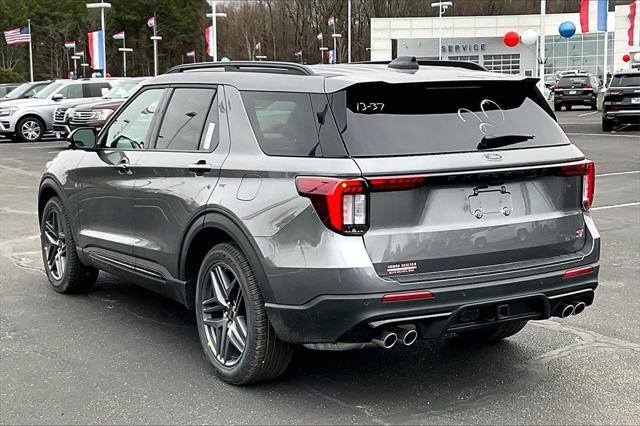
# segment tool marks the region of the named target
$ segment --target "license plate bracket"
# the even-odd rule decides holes
[[[470,211],[477,219],[481,219],[488,214],[500,214],[508,217],[512,213],[513,209],[511,194],[504,185],[500,186],[491,186],[477,187],[473,189],[473,193],[468,196]]]

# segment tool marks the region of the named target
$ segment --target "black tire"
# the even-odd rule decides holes
[[[58,197],[52,197],[45,205],[40,223],[42,251],[44,268],[50,283],[54,290],[60,293],[66,293],[75,294],[88,292],[96,281],[99,271],[92,267],[83,264],[78,257],[68,214],[62,203]],[[55,254],[64,252],[64,260],[60,255],[62,268],[55,261]],[[58,224],[55,229],[51,228],[53,214],[59,218]],[[52,238],[57,235],[57,244],[52,244]],[[48,259],[53,256],[53,263]],[[56,253],[52,250],[56,246]]]
[[[269,322],[264,304],[263,296],[256,278],[247,259],[236,245],[225,243],[213,247],[206,255],[199,270],[195,301],[197,324],[201,343],[208,361],[215,369],[218,376],[227,382],[236,385],[241,385],[272,380],[283,374],[290,362],[293,351],[290,345],[279,340]],[[234,338],[230,337],[232,324],[239,317],[244,317],[245,332],[243,350],[239,351],[237,346],[229,346],[229,342],[233,343]],[[212,281],[220,272],[217,268],[222,268],[230,286],[225,286],[224,303],[219,303]],[[228,354],[222,342],[238,353],[236,358]],[[242,291],[242,303],[238,303],[238,296],[232,292]],[[228,279],[235,274],[234,280]],[[221,339],[223,332],[226,337]],[[220,326],[223,321],[226,325]],[[213,322],[217,324],[214,329]]]
[[[563,106],[559,103],[555,103],[554,106],[554,110],[557,111],[561,111],[562,107]]]
[[[457,339],[462,342],[473,344],[483,344],[496,342],[514,335],[521,331],[526,325],[528,321],[521,321],[519,322],[514,322],[480,329],[457,333]]]
[[[591,110],[595,110],[593,111],[597,110],[597,103],[595,102],[594,101],[591,105]]]
[[[15,130],[16,136],[20,141],[27,142],[37,142],[41,140],[43,135],[45,132],[45,127],[43,122],[40,118],[28,116],[21,119],[17,122]],[[31,129],[32,131],[27,130]]]
[[[570,104],[566,104],[565,107],[566,110],[568,111],[572,110],[572,105]]]
[[[609,132],[613,131],[613,122],[609,120],[603,118],[602,121],[602,131],[605,132]]]

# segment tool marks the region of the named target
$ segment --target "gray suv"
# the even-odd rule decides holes
[[[101,269],[174,299],[195,312],[203,352],[221,378],[236,385],[274,379],[286,370],[295,344],[318,350],[343,350],[377,346],[388,349],[451,333],[466,342],[491,342],[514,335],[529,321],[578,314],[592,303],[597,282],[600,238],[588,211],[593,201],[595,167],[566,137],[533,79],[489,73],[474,64],[442,62],[419,63],[413,58],[400,58],[390,63],[312,66],[283,63],[239,62],[183,65],[146,82],[107,122],[99,134],[88,128],[76,129],[69,137],[72,149],[59,154],[49,165],[41,181],[38,200],[44,263],[49,280],[58,293],[88,292]]]

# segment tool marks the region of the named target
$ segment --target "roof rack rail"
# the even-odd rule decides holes
[[[439,60],[432,60],[417,58],[418,65],[423,66],[430,66],[453,67],[462,68],[471,70],[482,71],[488,71],[486,68],[476,63],[467,61]],[[374,61],[352,62],[352,64],[375,64],[388,65],[394,61],[385,60],[383,61]]]
[[[306,66],[294,63],[286,62],[276,62],[230,61],[228,62],[207,62],[186,64],[175,66],[168,70],[167,73],[174,73],[205,70],[212,69],[224,69],[225,72],[246,72],[269,73],[279,74],[302,75],[314,75],[313,71]]]

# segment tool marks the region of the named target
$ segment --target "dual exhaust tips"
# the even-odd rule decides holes
[[[377,338],[373,339],[371,343],[381,348],[389,349],[393,347],[398,343],[408,346],[414,344],[417,340],[418,335],[415,326],[411,325],[406,325],[404,326],[398,326],[391,329],[382,331]]]
[[[557,311],[557,315],[562,318],[565,318],[571,315],[577,315],[583,312],[587,305],[583,302],[579,301],[577,302],[562,302]]]

